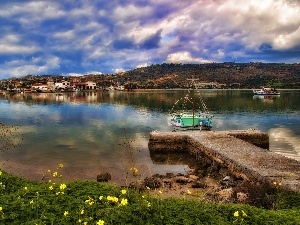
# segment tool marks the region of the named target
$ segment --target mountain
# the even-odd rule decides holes
[[[212,82],[219,87],[236,88],[258,88],[262,86],[270,86],[278,88],[300,88],[300,64],[267,63],[221,63],[199,64],[165,64],[153,65],[124,72],[116,76],[115,79],[123,83],[136,83],[137,86],[141,88],[182,88],[186,87],[191,83],[186,79],[193,78],[198,79],[197,82],[208,87],[213,87]]]
[[[55,82],[68,81],[72,83],[77,82],[84,82],[91,81],[95,82],[99,88],[103,88],[112,86],[124,85],[126,89],[136,89],[183,88],[188,88],[191,84],[190,78],[197,79],[196,83],[205,88],[247,88],[251,89],[266,86],[277,88],[283,88],[300,89],[300,63],[296,64],[274,63],[245,63],[226,62],[222,63],[192,64],[176,64],[170,63],[158,64],[139,68],[115,74],[89,74],[77,77],[57,75],[27,75],[22,78],[11,78],[0,82],[0,89],[5,90],[18,87],[23,88],[29,87],[34,84],[45,84],[50,81]]]

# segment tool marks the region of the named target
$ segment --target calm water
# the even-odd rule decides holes
[[[101,172],[108,172],[112,174],[114,181],[122,183],[131,166],[137,167],[140,173],[144,175],[169,172],[183,172],[188,169],[188,165],[176,165],[172,163],[164,165],[152,161],[148,149],[149,132],[154,130],[163,131],[171,131],[172,127],[168,126],[169,113],[175,102],[187,93],[182,90],[174,90],[166,91],[162,90],[153,92],[101,92],[54,94],[43,93],[33,94],[0,95],[0,121],[7,125],[13,124],[20,126],[16,134],[20,146],[11,150],[2,152],[0,160],[2,168],[12,173],[38,180],[42,179],[43,174],[48,170],[56,170],[58,164],[63,163],[64,167],[62,172],[65,179],[96,179],[97,174]],[[269,98],[258,98],[254,97],[251,90],[202,90],[201,95],[210,111],[214,116],[213,130],[257,129],[270,133],[270,150],[296,159],[300,161],[300,90],[281,90],[281,97]]]

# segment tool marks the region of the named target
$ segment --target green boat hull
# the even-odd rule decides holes
[[[196,117],[192,118],[194,117],[181,117],[182,125],[182,126],[189,127],[195,126],[199,126],[200,120],[200,119]]]
[[[189,128],[198,127],[200,126],[204,128],[208,128],[208,129],[212,128],[212,118],[213,116],[207,114],[203,114],[194,116],[189,114],[174,114],[172,118],[171,119],[171,125],[175,127],[185,128]]]

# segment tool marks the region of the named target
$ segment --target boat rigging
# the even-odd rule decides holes
[[[203,100],[199,91],[198,92],[199,101],[197,103],[195,96],[195,91],[197,88],[195,81],[199,80],[192,78],[187,80],[191,81],[192,90],[188,92],[185,96],[177,101],[170,112],[171,116],[170,123],[173,127],[181,129],[205,129],[210,130],[212,127],[212,120],[213,116],[209,113],[206,105]],[[181,103],[182,108],[178,113],[176,106]],[[199,105],[199,109],[195,109],[197,104]],[[188,109],[190,105],[192,109]]]

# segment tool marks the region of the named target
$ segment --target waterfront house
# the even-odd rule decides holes
[[[69,89],[71,85],[72,84],[68,81],[63,81],[59,82],[55,82],[55,83],[54,85],[56,90],[62,90]]]
[[[33,84],[31,87],[31,92],[47,92],[48,90],[48,84]]]
[[[83,82],[73,83],[73,87],[77,90],[96,90],[96,83],[91,81],[86,81],[88,82]]]

